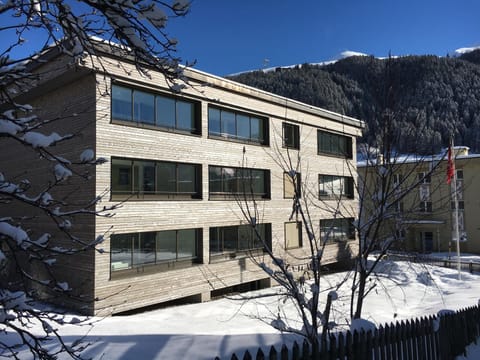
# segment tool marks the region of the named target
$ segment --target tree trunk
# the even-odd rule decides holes
[[[358,293],[357,296],[356,307],[353,319],[357,319],[361,318],[361,316],[363,308],[363,303],[365,292],[366,285],[367,275],[366,271],[362,269],[359,273]]]

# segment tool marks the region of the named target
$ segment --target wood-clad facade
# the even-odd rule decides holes
[[[57,122],[56,131],[72,132],[78,135],[64,144],[59,153],[77,156],[85,148],[94,149],[96,158],[105,158],[107,162],[89,169],[92,176],[88,184],[78,185],[74,196],[84,199],[104,195],[97,209],[122,202],[113,217],[84,217],[75,224],[74,231],[84,231],[93,238],[105,234],[104,253],[91,251],[60,264],[61,276],[88,299],[80,310],[88,314],[111,314],[185,298],[202,301],[227,289],[250,283],[255,287],[269,285],[268,277],[252,259],[268,261],[261,248],[251,239],[234,193],[238,174],[248,174],[255,182],[255,197],[260,209],[259,223],[275,253],[285,254],[299,258],[308,254],[306,235],[302,227],[303,242],[285,239],[285,233],[295,233],[288,224],[293,205],[284,180],[285,169],[277,163],[283,158],[299,159],[302,179],[313,193],[318,193],[320,174],[351,177],[356,165],[356,137],[360,135],[363,122],[191,69],[186,69],[184,74],[189,80],[188,86],[179,93],[172,92],[161,74],[152,71],[143,76],[127,61],[106,55],[100,58],[86,58],[66,68],[33,90],[27,99],[35,106],[57,112],[72,110],[76,115]],[[327,244],[322,261],[326,264],[348,259],[356,242],[350,239]],[[319,150],[319,133],[331,134],[348,145],[348,157]],[[311,208],[311,216],[319,231],[319,221],[332,216],[320,208]],[[354,195],[341,201],[355,218],[359,199]],[[168,108],[175,120],[167,126],[162,114]],[[286,131],[299,138],[286,147],[284,139]],[[308,267],[307,260],[297,268]]]

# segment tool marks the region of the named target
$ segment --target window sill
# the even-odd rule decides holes
[[[137,276],[142,275],[153,274],[166,271],[177,270],[193,267],[199,265],[201,261],[194,259],[187,259],[189,260],[167,261],[163,262],[154,264],[147,264],[135,266],[131,268],[113,271],[110,268],[110,280],[114,280]]]
[[[239,143],[244,144],[260,146],[268,147],[269,143],[266,141],[256,141],[245,139],[241,139],[236,137],[225,135],[219,135],[209,134],[208,137],[210,139],[226,141]]]
[[[209,263],[211,264],[224,262],[228,261],[235,260],[262,255],[266,252],[262,249],[253,249],[251,250],[245,250],[233,252],[226,252],[219,254],[210,254],[210,259]]]
[[[349,155],[340,154],[334,153],[321,152],[317,152],[317,155],[322,156],[332,157],[336,158],[349,160],[353,160],[353,156]]]
[[[211,201],[228,200],[249,200],[247,201],[254,200],[269,200],[272,198],[268,195],[256,195],[250,196],[252,195],[248,193],[244,194],[229,194],[225,193],[227,194],[210,194],[209,196],[209,200]]]
[[[198,201],[203,200],[201,196],[181,194],[151,194],[136,193],[132,194],[111,194],[111,201]]]
[[[285,144],[281,147],[284,149],[291,150],[295,150],[299,151],[300,149],[300,147],[298,146],[293,146],[285,145]]]
[[[192,130],[185,130],[174,128],[164,127],[153,125],[148,123],[144,123],[125,120],[120,120],[112,119],[110,124],[120,125],[138,128],[165,132],[177,134],[201,137],[201,132],[194,129]]]
[[[344,201],[345,200],[355,200],[355,198],[351,196],[346,195],[340,196],[334,196],[320,195],[319,198],[319,200],[327,201],[330,200],[336,200],[336,201],[340,200]]]

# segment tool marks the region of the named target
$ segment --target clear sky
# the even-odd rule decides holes
[[[391,55],[416,55],[431,54],[443,56],[461,47],[480,46],[480,0],[197,0],[193,0],[190,13],[184,18],[171,20],[166,30],[179,40],[178,55],[185,60],[197,60],[195,68],[221,76],[243,71],[278,66],[326,61],[336,59],[345,51],[354,51],[381,57]]]

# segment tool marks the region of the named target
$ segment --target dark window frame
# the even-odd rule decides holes
[[[226,200],[242,198],[267,199],[267,200],[271,198],[271,191],[270,170],[250,168],[234,167],[225,166],[209,165],[208,169],[209,173],[209,200]],[[245,182],[244,179],[250,179],[254,176],[254,172],[262,172],[263,176],[263,184],[249,183]],[[220,169],[220,185],[221,191],[216,191],[215,187],[219,185],[214,186],[212,173],[214,169]],[[263,191],[259,192],[255,192],[256,184],[262,187]],[[233,175],[229,178],[227,177],[228,173]],[[229,187],[233,189],[230,192],[228,189]],[[247,173],[247,177],[243,175]]]
[[[430,201],[420,201],[419,206],[419,212],[424,213],[432,213],[433,211],[433,205],[432,201],[428,200]]]
[[[286,122],[282,122],[282,133],[283,147],[289,149],[301,150],[300,149],[300,129],[299,125],[294,124]]]
[[[269,121],[267,117],[257,115],[222,107],[209,105],[208,108],[208,138],[225,140],[243,143],[256,145],[269,146]],[[238,118],[248,118],[249,122],[249,132],[250,134],[248,138],[239,136],[239,123]],[[234,120],[235,134],[227,129],[223,129],[223,119],[222,112],[226,114],[232,114],[234,117],[233,122]],[[260,120],[260,125],[259,129],[263,132],[263,136],[260,140],[252,136],[252,120]],[[213,117],[211,111],[219,111],[219,127],[218,131],[212,130],[213,126]]]
[[[332,132],[327,131],[318,129],[317,132],[317,153],[320,155],[326,155],[338,157],[343,157],[349,159],[353,159],[353,140],[351,136],[337,134]]]
[[[272,243],[272,234],[271,223],[262,223],[255,226],[260,226],[264,229],[255,229],[249,224],[225,226],[210,227],[209,232],[209,252],[210,262],[246,257],[254,253],[262,253],[266,251],[266,247],[271,249]],[[252,237],[248,240],[250,244],[258,244],[258,246],[251,246],[247,248],[240,246],[241,233],[245,234],[246,229]],[[236,238],[225,238],[225,233],[229,231],[232,233],[236,234]],[[258,239],[257,236],[256,231],[263,233],[264,239]],[[213,247],[220,251],[211,252]],[[230,245],[234,244],[234,247],[228,248],[228,245]],[[219,246],[211,246],[214,243]]]
[[[110,278],[113,279],[145,273],[145,274],[189,267],[203,262],[202,248],[203,240],[203,232],[201,228],[190,228],[186,229],[177,229],[157,231],[116,234],[110,235]],[[176,242],[176,259],[156,260],[159,252],[157,234],[163,232],[175,232]],[[147,262],[135,263],[135,242],[140,243],[141,236],[145,237],[147,235],[154,235],[154,251],[152,251],[153,260]],[[195,256],[192,257],[178,256],[179,244],[178,246],[180,236],[183,231],[194,231],[195,237],[194,242]],[[115,253],[115,242],[122,237],[125,238],[130,237],[130,245],[124,249],[127,256],[129,251],[130,260],[123,265],[121,261],[114,261]]]
[[[355,218],[333,218],[331,219],[321,219],[319,223],[320,229],[320,237],[322,242],[333,243],[342,242],[351,240],[355,240],[355,228],[353,224]],[[332,229],[337,229],[340,228],[342,232],[345,232],[346,236],[336,237],[335,234],[333,238],[331,235],[332,233]],[[325,231],[327,234],[327,239],[325,239]]]
[[[464,202],[464,200],[457,200],[458,208],[459,211],[464,211],[465,207]],[[451,210],[455,210],[455,202],[453,201],[451,201]]]
[[[418,175],[418,180],[420,184],[426,184],[424,185],[431,184],[431,174],[427,172],[419,172]]]
[[[112,200],[201,200],[203,196],[202,183],[202,165],[194,163],[186,163],[166,161],[112,157],[110,170],[111,180],[110,191]],[[116,161],[130,163],[130,189],[122,190],[116,190],[114,182],[114,167]],[[175,191],[165,191],[157,190],[159,186],[159,177],[158,173],[159,169],[162,165],[173,165],[175,168]],[[142,188],[134,180],[141,177],[135,173],[138,172],[138,167],[140,163],[149,164],[154,164],[154,179],[152,182],[155,190],[151,191],[145,191],[145,183]],[[195,191],[183,192],[179,190],[182,179],[180,177],[180,167],[187,166],[192,168],[194,172],[194,177],[193,184]],[[125,182],[124,178],[128,176],[124,170],[119,179]],[[127,169],[127,164],[123,166]]]
[[[170,95],[123,84],[123,83],[112,82],[111,89],[111,103],[110,107],[111,111],[111,123],[140,127],[157,130],[193,135],[202,135],[201,116],[201,102],[187,98],[174,96]],[[153,122],[145,121],[139,121],[135,120],[135,105],[134,96],[135,92],[139,92],[153,96]],[[131,109],[129,119],[125,118],[115,118],[114,113],[114,89],[115,87],[130,91],[130,103]],[[159,113],[157,99],[163,99],[173,100],[175,103],[175,126],[165,126],[158,123]],[[180,121],[179,110],[179,103],[187,103],[192,106],[194,128],[186,129],[179,126]]]
[[[319,174],[318,178],[319,194],[319,199],[327,200],[332,199],[346,198],[347,199],[354,199],[355,196],[354,181],[353,177],[347,176],[333,175],[323,174]],[[331,193],[324,190],[325,186],[321,186],[326,182],[321,180],[325,178],[332,178],[333,181],[337,179],[342,181],[342,192],[339,194]]]

